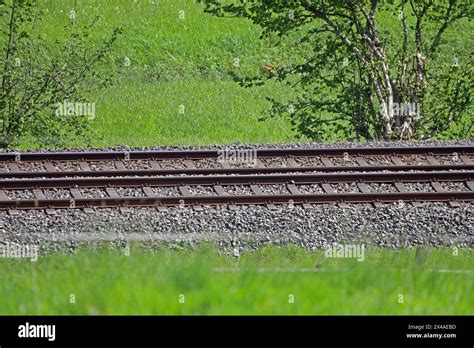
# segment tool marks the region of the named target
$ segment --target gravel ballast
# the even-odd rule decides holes
[[[378,141],[362,142],[350,141],[329,143],[319,142],[280,144],[243,144],[239,142],[225,145],[188,146],[162,146],[148,147],[116,146],[105,148],[96,148],[92,147],[86,148],[40,148],[27,150],[17,151],[13,149],[0,149],[0,153],[12,153],[49,152],[69,152],[76,151],[80,152],[87,151],[105,152],[110,151],[142,151],[165,150],[200,150],[253,149],[295,149],[299,148],[303,149],[324,148],[336,148],[379,147],[412,147],[435,146],[473,146],[473,140],[453,140],[447,141],[431,140],[425,141]],[[451,159],[449,155],[446,160]],[[183,162],[182,167],[186,167]]]
[[[189,207],[181,208],[168,208],[166,212],[144,208],[110,209],[97,209],[91,214],[78,209],[58,210],[56,215],[49,215],[44,211],[20,211],[16,216],[1,212],[0,240],[28,244],[37,244],[45,248],[73,249],[81,244],[100,245],[102,240],[140,240],[147,244],[164,244],[173,246],[188,245],[212,241],[225,249],[252,249],[269,244],[295,244],[310,250],[322,248],[331,243],[363,243],[388,248],[395,248],[421,245],[470,247],[474,245],[473,204],[465,204],[455,209],[443,203],[433,203],[416,208],[409,204],[392,204],[377,208],[367,204],[350,205],[344,208],[336,205],[314,205],[309,210],[297,205],[277,206],[276,211],[263,206],[241,206],[236,210],[230,210],[226,206],[206,207],[200,212]]]

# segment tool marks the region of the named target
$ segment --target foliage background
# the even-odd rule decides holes
[[[120,144],[135,145],[194,145],[237,142],[250,143],[290,142],[296,138],[289,119],[273,118],[258,122],[262,114],[270,106],[267,97],[285,100],[293,92],[287,88],[274,84],[249,90],[241,88],[234,82],[230,73],[249,74],[258,73],[265,64],[283,63],[296,60],[301,53],[290,44],[276,48],[272,45],[274,38],[259,41],[261,30],[246,20],[216,18],[203,13],[202,6],[190,0],[110,0],[105,2],[98,0],[77,0],[77,22],[87,23],[96,15],[102,16],[91,38],[98,44],[104,32],[110,32],[117,27],[121,27],[123,32],[113,49],[107,63],[102,65],[101,69],[117,69],[117,78],[108,88],[101,92],[88,96],[87,100],[96,103],[96,117],[91,124],[96,133],[90,142],[79,138],[71,139],[69,145],[111,146]],[[68,21],[68,13],[74,6],[74,1],[46,0],[41,2],[46,14],[40,30],[46,41],[52,43],[63,36],[62,28]],[[474,37],[466,34],[474,31],[474,23],[465,21],[457,25],[448,38],[447,55],[450,51],[465,55],[472,49]],[[320,140],[332,141],[342,140],[344,136],[329,129]],[[439,136],[443,138],[460,137],[459,129],[455,129],[450,133]],[[35,146],[34,142],[24,139],[22,147]],[[385,24],[389,31],[394,24],[388,18]],[[124,65],[126,57],[130,59],[130,67]],[[184,114],[180,113],[184,105]],[[184,19],[179,18],[184,12]]]

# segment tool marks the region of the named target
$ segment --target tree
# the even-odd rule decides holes
[[[58,145],[68,137],[75,136],[84,136],[88,134],[89,126],[88,118],[74,113],[74,106],[85,104],[87,94],[107,85],[111,76],[108,72],[100,73],[95,69],[99,63],[104,61],[121,31],[118,27],[109,37],[97,45],[89,43],[89,35],[99,19],[97,16],[90,24],[81,27],[76,22],[76,8],[71,9],[68,14],[68,22],[63,31],[59,30],[58,36],[64,33],[65,40],[57,40],[48,43],[38,31],[43,13],[36,0],[0,0],[0,50],[4,59],[0,63],[0,127],[3,147],[16,144],[21,137],[31,137],[39,145]],[[72,104],[72,113],[69,113],[60,106]]]
[[[235,76],[242,86],[249,87],[263,84],[271,80],[287,84],[295,91],[296,97],[283,101],[270,98],[272,105],[268,115],[272,116],[281,115],[289,117],[300,135],[320,139],[329,131],[345,138],[354,136],[367,139],[387,139],[437,136],[448,130],[453,124],[460,125],[466,118],[469,128],[463,128],[464,133],[472,136],[472,111],[474,71],[473,66],[473,46],[464,48],[468,51],[458,56],[456,53],[443,51],[445,37],[457,22],[473,20],[474,6],[470,1],[444,0],[277,0],[197,0],[204,4],[204,10],[216,16],[245,18],[262,27],[262,38],[278,37],[276,45],[289,45],[300,52],[299,59],[277,65],[275,69],[264,69],[260,75],[248,77]]]

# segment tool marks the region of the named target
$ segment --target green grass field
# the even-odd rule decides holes
[[[69,14],[76,2],[76,25],[88,24],[96,14],[101,17],[90,39],[96,43],[105,38],[117,27],[123,28],[123,33],[115,45],[108,63],[96,69],[111,69],[117,72],[117,79],[113,85],[98,94],[90,95],[89,102],[96,103],[96,116],[91,125],[95,134],[90,144],[80,139],[70,139],[70,146],[157,145],[187,145],[245,143],[278,143],[287,142],[296,139],[289,120],[280,118],[258,121],[269,105],[266,97],[284,98],[291,93],[290,89],[277,85],[269,85],[259,89],[243,89],[230,78],[229,71],[238,72],[244,75],[258,72],[265,63],[293,61],[301,54],[296,47],[286,44],[276,48],[270,43],[271,39],[259,40],[260,29],[246,20],[217,18],[204,13],[201,5],[191,0],[79,0],[75,1],[59,0],[44,0],[44,20],[38,29],[50,43],[64,36],[63,28],[69,20]],[[456,33],[472,31],[474,24],[466,21],[457,25],[456,29],[448,33],[443,53],[450,62],[456,52],[467,50],[474,43],[471,37]],[[386,19],[385,28],[395,33],[400,29],[392,20]],[[335,132],[327,131],[326,140],[333,141],[337,139]],[[24,141],[21,147],[28,148],[36,144]],[[130,65],[124,63],[127,58]]]
[[[155,253],[141,251],[132,247],[129,257],[117,251],[103,251],[97,254],[85,250],[73,255],[57,255],[40,257],[37,262],[0,259],[0,314],[301,314],[314,315],[337,314],[473,314],[474,307],[474,249],[460,250],[456,257],[451,249],[430,249],[424,262],[415,262],[415,250],[398,251],[374,249],[366,249],[364,262],[346,258],[325,258],[322,252],[306,252],[296,247],[268,247],[252,253],[244,253],[239,260],[232,256],[218,255],[210,245],[205,245],[196,250],[161,250]]]
[[[123,27],[123,32],[113,49],[109,63],[98,69],[112,69],[118,74],[114,84],[100,93],[89,96],[90,102],[96,103],[96,116],[91,125],[96,134],[92,141],[93,146],[134,145],[192,145],[239,142],[252,143],[288,142],[295,139],[288,120],[274,119],[263,122],[257,121],[269,104],[267,96],[285,96],[289,91],[279,86],[266,86],[257,90],[243,89],[229,77],[230,70],[246,73],[257,73],[263,64],[287,57],[290,50],[278,50],[259,40],[259,29],[244,20],[223,20],[204,14],[200,5],[190,0],[162,0],[152,1],[112,0],[107,2],[95,0],[79,1],[76,9],[78,25],[86,24],[96,15],[102,16],[91,38],[94,43],[106,37],[116,27]],[[53,41],[64,33],[62,29],[68,21],[69,11],[74,7],[72,1],[46,0],[44,4],[45,12],[41,30],[47,39]],[[71,146],[86,146],[82,140],[71,139]],[[35,144],[24,142],[22,147],[27,148]],[[125,59],[129,59],[130,65],[126,66]]]

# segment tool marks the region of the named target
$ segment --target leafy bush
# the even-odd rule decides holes
[[[84,26],[79,26],[76,22],[76,13],[73,8],[68,14],[69,18],[68,24],[62,30],[58,30],[58,38],[48,43],[38,32],[43,12],[35,0],[0,0],[0,27],[1,35],[0,48],[4,58],[1,68],[0,105],[1,146],[12,146],[22,137],[32,138],[39,145],[57,145],[69,137],[89,136],[89,121],[95,113],[84,114],[84,108],[88,106],[94,108],[94,103],[87,102],[86,95],[110,83],[111,72],[100,72],[95,67],[106,60],[109,51],[121,32],[120,28],[116,28],[109,37],[105,39],[98,45],[89,42],[89,36],[99,18]]]
[[[445,133],[454,129],[465,136],[472,136],[472,112],[474,73],[472,44],[463,52],[448,52],[443,49],[446,37],[455,24],[473,20],[474,6],[470,1],[434,0],[325,0],[319,1],[297,0],[274,0],[270,1],[250,0],[197,0],[205,5],[205,11],[220,17],[246,18],[263,28],[263,37],[277,36],[276,45],[292,44],[301,54],[301,61],[269,64],[258,76],[243,77],[235,74],[236,80],[246,87],[261,85],[269,81],[287,84],[296,91],[296,97],[285,100],[271,99],[272,107],[267,116],[283,115],[290,118],[293,125],[300,135],[323,140],[329,133],[340,138],[389,139],[442,137]]]

